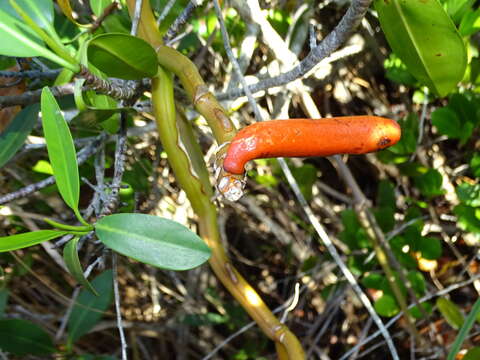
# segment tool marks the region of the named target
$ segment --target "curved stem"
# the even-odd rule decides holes
[[[156,47],[159,64],[177,75],[181,83],[198,112],[205,117],[209,125],[218,144],[220,145],[231,140],[236,135],[236,129],[226,112],[205,84],[196,67],[190,59],[172,48],[163,45]]]
[[[199,217],[199,232],[213,252],[209,261],[213,270],[221,282],[256,322],[262,330],[270,339],[274,340],[279,351],[279,358],[291,360],[304,359],[304,353],[300,343],[293,333],[276,318],[257,293],[236,270],[227,256],[221,243],[218,229],[216,208],[210,199],[211,188],[204,188],[205,180],[204,172],[193,172],[194,167],[187,152],[188,148],[182,145],[186,143],[184,136],[179,130],[177,126],[173,93],[173,83],[171,75],[159,68],[157,76],[152,79],[152,99],[153,109],[159,132],[160,139],[180,187],[184,189],[195,211]],[[196,166],[205,166],[204,162],[196,161]]]

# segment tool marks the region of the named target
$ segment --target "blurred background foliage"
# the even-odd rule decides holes
[[[367,200],[381,232],[409,282],[408,288],[395,269],[393,278],[408,301],[415,328],[424,342],[414,347],[395,295],[375,254],[375,246],[359,215],[352,192],[332,158],[288,159],[300,189],[385,323],[395,319],[389,330],[402,359],[444,359],[480,293],[478,248],[480,237],[480,137],[480,66],[479,47],[480,11],[473,0],[442,0],[441,4],[464,40],[468,59],[464,78],[442,98],[418,80],[387,42],[373,6],[343,49],[350,50],[318,66],[303,81],[302,90],[310,95],[323,116],[373,114],[398,119],[403,135],[399,143],[374,155],[342,157]],[[288,325],[302,342],[309,359],[385,359],[386,346],[382,337],[367,338],[378,330],[319,239],[275,160],[258,160],[248,171],[246,195],[238,202],[220,204],[221,224],[235,266],[256,287],[272,310],[285,303],[294,292],[295,283],[300,285],[299,301],[288,317]],[[217,281],[206,265],[181,273],[155,269],[126,258],[120,258],[118,270],[122,313],[131,359],[274,359],[275,349],[254,325],[244,329],[252,321]],[[100,298],[77,288],[75,282],[55,258],[58,248],[37,246],[0,256],[2,287],[0,294],[0,347],[5,358],[120,359],[119,340],[112,303],[111,272],[103,272],[91,281],[95,288],[104,289]],[[121,212],[134,211],[165,216],[195,228],[195,220],[184,193],[178,189],[149,119],[140,112],[129,114],[128,127],[142,129],[129,137]],[[262,14],[299,60],[309,54],[311,42],[320,42],[337,24],[349,4],[342,1],[261,0]],[[212,3],[206,1],[196,9],[174,45],[197,65],[207,84],[219,94],[228,92],[234,74],[227,58]],[[247,55],[245,73],[247,81],[272,77],[285,67],[285,59],[278,58],[254,21],[241,15],[242,1],[224,1],[224,18],[235,55]],[[69,221],[73,217],[60,201],[54,184],[28,197],[0,207],[1,232],[5,235],[37,229],[43,215]],[[0,169],[0,196],[52,175],[38,126],[34,126],[26,144],[11,162]],[[270,118],[300,118],[309,116],[299,93],[288,87],[270,89],[257,98],[261,111]],[[71,121],[71,130],[77,142],[99,133],[101,127],[89,128],[77,116],[71,96],[59,101]],[[176,87],[177,100],[185,106],[205,153],[212,153],[213,139],[203,119],[190,109],[182,91]],[[80,23],[88,23],[109,4],[109,0],[71,1]],[[106,18],[97,32],[130,32],[130,19],[124,6]],[[227,100],[224,104],[240,127],[255,121],[245,98]],[[480,324],[476,323],[463,340],[463,349],[458,358],[473,359],[478,352]],[[57,11],[54,25],[64,42],[72,41],[81,31]],[[177,0],[158,25],[164,34],[190,1]],[[82,249],[82,264],[91,265],[103,252],[102,248],[87,246]],[[80,166],[81,179],[94,179],[95,165],[92,158]],[[87,205],[95,190],[86,181],[82,181],[80,207]],[[170,0],[151,0],[152,7],[159,18]],[[26,89],[36,89],[52,81],[41,79],[24,80]],[[113,166],[113,143],[106,150],[105,168]],[[2,56],[0,70],[12,69],[16,61]],[[29,66],[56,68],[49,61],[30,61]],[[12,116],[0,110],[0,123],[8,124]],[[35,340],[28,346],[13,331]],[[423,300],[420,309],[412,297]],[[148,109],[148,97],[140,104]],[[58,355],[68,346],[68,355]]]

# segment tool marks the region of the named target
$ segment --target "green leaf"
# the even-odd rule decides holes
[[[421,237],[420,241],[417,245],[417,250],[421,252],[423,258],[431,260],[437,259],[441,256],[442,252],[442,247],[440,239],[432,237]]]
[[[52,25],[47,33],[35,21],[31,19],[30,15],[36,17],[39,22],[45,22],[38,19],[39,14],[43,11],[42,5],[38,10],[36,5],[29,0],[24,0],[23,3],[28,8],[24,9],[15,1],[0,1],[0,37],[2,40],[0,43],[0,54],[19,57],[42,56],[62,66],[77,72],[79,68],[61,43]],[[50,50],[45,46],[44,41],[51,47],[53,51]],[[19,14],[22,20],[18,18]]]
[[[70,344],[74,342],[87,333],[100,321],[103,316],[103,314],[109,307],[113,298],[113,274],[111,270],[107,270],[95,278],[91,283],[94,289],[98,292],[99,296],[96,296],[84,288],[79,295],[68,320],[68,340]]]
[[[91,291],[94,295],[98,296],[98,294],[89,281],[85,278],[80,262],[78,255],[77,248],[79,237],[75,237],[67,243],[64,248],[63,255],[64,260],[67,267],[72,276],[81,284],[88,290]]]
[[[41,96],[41,104],[43,128],[49,157],[54,173],[57,186],[62,197],[67,205],[72,209],[79,219],[81,219],[78,208],[79,198],[79,175],[75,149],[72,137],[67,124],[55,99],[48,87],[44,87]]]
[[[388,281],[384,275],[377,273],[371,273],[364,277],[361,281],[362,285],[367,288],[380,290],[384,291],[389,289],[389,286]]]
[[[102,15],[104,9],[114,1],[112,0],[90,0],[90,6],[92,10],[97,17],[101,15]]]
[[[405,237],[399,236],[395,236],[390,240],[390,244],[395,255],[400,263],[407,268],[413,269],[417,267],[417,262],[410,253],[410,251],[404,252],[404,248],[408,245],[409,248],[406,249],[410,250],[412,248],[411,244],[409,240],[405,235]]]
[[[396,209],[396,198],[394,190],[394,184],[387,180],[381,180],[379,184],[377,195],[377,204],[379,208],[390,208],[394,210]]]
[[[36,231],[19,234],[4,237],[0,237],[0,252],[4,252],[16,250],[39,244],[39,243],[50,240],[60,237],[69,233],[70,232],[65,231],[49,230],[39,230]]]
[[[462,183],[456,187],[456,192],[460,201],[464,204],[473,207],[480,207],[480,184],[474,184],[474,185],[466,183]]]
[[[479,31],[480,29],[480,9],[474,10],[476,11],[466,13],[462,18],[459,28],[459,33],[463,36],[469,36]]]
[[[480,347],[474,347],[470,349],[469,349],[467,353],[463,356],[462,360],[476,360],[480,359]]]
[[[449,98],[448,107],[454,110],[458,115],[462,123],[471,122],[475,124],[478,123],[477,105],[475,104],[476,100],[474,99],[469,99],[466,95],[472,95],[466,92],[465,94],[457,93],[452,94]]]
[[[466,205],[460,204],[455,207],[453,211],[457,218],[457,224],[461,229],[478,234],[480,234],[480,217],[477,217],[477,209]]]
[[[464,317],[456,304],[449,300],[445,298],[439,297],[436,302],[436,304],[440,312],[443,316],[449,325],[455,329],[459,329],[464,323]]]
[[[95,66],[109,76],[119,78],[130,80],[135,80],[155,76],[158,68],[158,63],[155,51],[147,42],[139,38],[129,35],[121,33],[109,33],[96,36],[89,42],[87,51],[88,55],[88,60]]]
[[[351,250],[366,248],[371,248],[371,242],[368,236],[365,231],[361,226],[356,214],[354,210],[348,209],[341,212],[342,223],[344,230],[339,234],[339,238],[348,245]]]
[[[11,7],[8,1],[5,0],[0,2],[0,38],[2,39],[0,42],[0,54],[2,55],[22,57],[29,57],[40,56],[49,51],[45,47],[43,41],[27,26],[17,17],[18,15]]]
[[[467,336],[475,321],[477,316],[480,312],[480,298],[478,298],[472,308],[458,334],[452,346],[448,355],[447,360],[454,360],[456,355],[460,349],[460,348]],[[479,359],[477,357],[473,359]],[[463,316],[462,319],[463,321]],[[479,354],[480,356],[480,351]]]
[[[0,349],[15,355],[20,356],[28,355],[45,356],[51,354],[56,351],[52,340],[48,333],[44,331],[41,327],[29,321],[18,319],[4,319],[0,321]]]
[[[5,313],[5,309],[8,301],[9,293],[8,289],[4,288],[1,288],[0,291],[0,318],[4,318],[3,317]]]
[[[201,238],[184,226],[174,221],[146,214],[114,214],[100,219],[95,225],[97,236],[106,246],[124,255],[159,268],[174,270],[186,270],[199,266],[210,258],[210,250]]]
[[[395,212],[392,208],[388,207],[383,207],[385,208],[381,208],[373,209],[373,213],[376,219],[378,224],[382,230],[383,232],[387,232],[392,231],[395,225],[395,217],[394,219]]]
[[[417,319],[423,318],[423,313],[417,306],[413,306],[409,311],[412,316]],[[433,309],[433,305],[429,302],[424,302],[420,304],[426,314],[430,314],[431,313]]]
[[[390,295],[386,294],[382,295],[379,299],[375,301],[374,306],[375,309],[378,314],[382,316],[389,317],[395,316],[399,311],[400,310],[398,306],[394,297]]]
[[[438,130],[440,134],[445,135],[451,138],[461,139],[462,135],[462,125],[459,118],[454,110],[453,110],[448,107],[443,107],[435,110],[431,115],[431,119],[432,123]]]
[[[41,28],[45,30],[54,37],[58,37],[53,26],[54,20],[54,8],[52,0],[15,0],[19,7],[24,10],[29,17]],[[22,20],[20,16],[15,12],[16,17],[20,20]],[[8,6],[9,1],[7,0],[4,6]]]
[[[470,11],[473,4],[474,4],[475,0],[448,0],[446,1],[445,2],[445,8],[449,16],[451,17],[455,24],[458,24],[463,16],[468,12]]]
[[[469,163],[470,167],[472,172],[475,177],[480,177],[480,154],[479,152],[475,152],[477,153],[474,153]]]
[[[312,190],[313,186],[317,179],[317,168],[310,164],[306,164],[299,167],[292,167],[292,173],[299,185],[300,189],[302,193],[305,197],[308,202],[312,199]]]
[[[397,83],[406,85],[413,86],[417,84],[417,80],[412,76],[403,62],[393,53],[391,53],[388,58],[384,62],[384,67],[386,71],[385,76],[390,80]]]
[[[443,180],[441,174],[435,169],[429,168],[426,173],[416,177],[413,179],[416,186],[424,196],[428,197],[432,197],[444,194],[444,191],[442,188],[442,182]]]
[[[390,45],[395,53],[405,64],[410,72],[419,80],[440,96],[444,96],[454,89],[459,81],[463,78],[467,63],[467,56],[464,43],[454,24],[437,0],[425,0],[421,1],[413,0],[375,0],[375,7],[378,13],[380,24]]]
[[[426,288],[425,280],[423,276],[419,271],[413,270],[414,271],[410,271],[407,275],[407,279],[411,282],[412,288],[415,292],[417,296],[421,296],[425,294]]]
[[[10,123],[6,129],[0,134],[0,168],[8,162],[12,157],[22,146],[33,128],[38,117],[39,107],[37,103],[26,107],[19,112]]]

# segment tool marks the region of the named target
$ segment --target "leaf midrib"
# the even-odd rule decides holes
[[[407,32],[409,37],[411,38],[413,46],[415,47],[416,51],[425,71],[428,75],[428,79],[432,79],[432,75],[429,70],[423,58],[423,54],[420,50],[419,46],[417,44],[415,37],[413,36],[413,32],[409,26],[408,27],[408,22],[406,21],[405,16],[398,0],[393,0],[394,5],[398,12],[401,20]],[[432,83],[435,88],[436,88],[435,84],[433,83]]]

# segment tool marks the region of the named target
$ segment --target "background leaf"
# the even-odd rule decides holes
[[[29,321],[18,319],[4,319],[0,321],[0,349],[11,353],[18,356],[29,355],[44,356],[55,352],[55,348],[52,340],[48,333],[37,325]]]
[[[38,118],[39,108],[39,104],[34,104],[26,107],[19,112],[10,123],[3,133],[0,134],[0,168],[11,159],[22,146],[33,128]]]
[[[98,322],[103,317],[103,313],[109,308],[113,298],[113,274],[111,270],[107,270],[95,278],[91,283],[94,289],[98,292],[99,296],[96,296],[84,288],[79,295],[68,320],[68,337],[69,343],[73,343],[92,329]]]
[[[453,360],[460,349],[460,348],[467,336],[475,321],[477,316],[480,312],[480,298],[478,298],[471,310],[457,336],[452,346],[448,355],[447,360]]]
[[[108,247],[124,255],[145,263],[161,268],[173,270],[186,270],[199,266],[210,258],[210,250],[200,237],[184,226],[174,221],[146,214],[114,214],[100,219],[95,225],[96,232],[99,239]]]
[[[459,329],[464,323],[464,318],[457,305],[451,301],[445,298],[439,297],[436,302],[437,307],[448,323],[451,326],[455,329]]]

